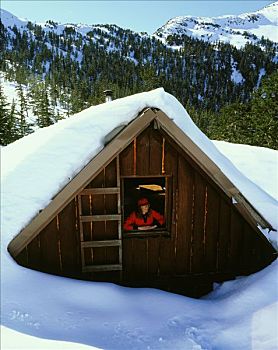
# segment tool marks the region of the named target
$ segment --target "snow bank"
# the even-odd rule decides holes
[[[129,123],[144,107],[153,107],[160,108],[206,152],[231,179],[247,197],[271,222],[275,227],[277,203],[270,189],[270,196],[260,188],[260,180],[256,184],[246,178],[214,145],[193,123],[184,109],[177,100],[162,89],[158,89],[151,92],[139,94],[88,109],[53,126],[39,130],[35,133],[1,149],[2,157],[2,200],[1,221],[2,237],[1,260],[2,324],[6,327],[31,336],[83,344],[106,349],[223,349],[227,350],[242,349],[273,349],[273,344],[277,344],[277,333],[273,331],[278,297],[277,262],[256,274],[217,286],[214,292],[202,300],[196,300],[158,290],[125,288],[108,283],[86,282],[54,276],[30,270],[17,265],[8,254],[6,249],[9,242],[28,222],[39,210],[47,205],[55,194],[96,154],[102,149],[104,136],[117,126]],[[3,350],[8,349],[12,342],[9,335],[4,340]],[[254,169],[253,159],[247,158],[246,169]],[[272,170],[278,166],[272,156],[269,161],[269,165]],[[25,336],[18,335],[18,343],[25,341]],[[43,342],[36,349],[43,349]],[[243,156],[244,151],[240,151],[239,157]]]
[[[47,339],[43,339],[30,336],[14,331],[5,327],[1,326],[1,349],[4,350],[39,350],[37,349],[44,350],[79,350],[98,349],[93,347],[80,344],[76,344],[67,342],[57,341],[52,341]]]
[[[278,201],[278,166],[273,168],[273,164],[278,164],[278,152],[275,150],[262,147],[251,146],[242,144],[234,144],[222,141],[213,141],[216,147],[241,171],[241,173],[248,177],[254,184],[258,184],[263,190]]]

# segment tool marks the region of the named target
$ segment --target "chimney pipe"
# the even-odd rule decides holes
[[[105,97],[105,103],[107,102],[111,102],[112,100],[112,94],[113,94],[112,90],[105,90],[104,92],[103,90]]]

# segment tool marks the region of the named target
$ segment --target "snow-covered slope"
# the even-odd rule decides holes
[[[2,231],[1,258],[1,292],[2,322],[4,326],[31,336],[80,343],[111,350],[138,349],[184,349],[223,349],[227,350],[242,349],[259,349],[274,350],[278,340],[275,328],[277,314],[278,266],[277,260],[270,266],[254,275],[217,286],[212,294],[201,300],[196,300],[158,290],[125,288],[108,283],[87,282],[58,277],[30,270],[17,265],[12,259],[6,249],[9,242],[32,217],[51,200],[51,197],[103,147],[104,136],[116,126],[130,122],[142,108],[153,106],[161,109],[166,113],[210,156],[247,196],[251,203],[258,204],[264,214],[268,213],[268,217],[276,228],[277,201],[260,189],[260,180],[255,184],[251,182],[231,164],[193,123],[184,109],[173,96],[166,93],[162,88],[153,91],[132,96],[90,108],[68,119],[61,121],[50,127],[42,129],[1,149],[2,156],[1,227]],[[2,350],[10,348],[9,332],[4,331]],[[270,171],[278,167],[272,155],[269,161]],[[247,158],[250,168],[254,169],[254,159]],[[22,343],[26,338],[17,333],[18,342]],[[44,345],[38,341],[37,350],[43,349]],[[55,349],[55,343],[49,343],[49,349]],[[237,156],[243,156],[244,151]]]
[[[3,89],[3,93],[7,101],[11,105],[14,101],[17,114],[20,112],[20,100],[19,95],[17,91],[18,84],[14,81],[9,81],[6,77],[5,73],[0,70],[0,82]],[[27,86],[21,84],[24,96],[28,106],[28,113],[26,113],[26,120],[30,125],[32,130],[37,130],[38,126],[36,125],[37,121],[37,116],[34,112],[34,106],[30,103],[30,99],[28,96],[29,91]],[[54,115],[55,114],[59,113],[61,119],[67,117],[67,112],[60,104],[58,100],[53,110]],[[19,115],[16,116],[19,117]]]
[[[78,24],[70,23],[60,23],[56,22],[49,20],[45,22],[32,22],[33,25],[37,25],[41,27],[44,31],[49,32],[53,32],[59,35],[63,34],[66,29],[74,29],[75,32],[80,34],[85,37],[89,32],[96,30],[100,31],[104,34],[108,34],[110,36],[117,36],[117,31],[121,28],[114,24],[110,25],[98,24],[93,24],[91,25],[79,23]],[[14,25],[21,31],[26,30],[28,23],[28,19],[22,19],[15,16],[11,13],[3,9],[0,9],[1,16],[1,20],[4,25],[10,32]],[[95,39],[98,40],[98,35],[94,35]],[[141,34],[137,34],[143,36],[146,34]],[[131,33],[133,31],[127,30]]]
[[[260,10],[253,13],[247,13],[236,16],[234,15],[229,15],[218,17],[207,17],[179,16],[170,20],[163,26],[155,32],[155,35],[165,40],[167,36],[175,34],[180,35],[184,34],[206,41],[215,42],[219,41],[224,42],[228,42],[237,47],[242,47],[248,42],[252,42],[256,43],[262,36],[265,38],[278,43],[278,1]]]
[[[231,160],[233,164],[255,184],[259,183],[262,189],[278,201],[278,151],[271,149],[241,144],[234,144],[222,141],[213,141],[216,146],[225,156]],[[277,167],[273,167],[273,164],[277,164]],[[253,167],[250,165],[253,164]]]
[[[262,37],[278,43],[278,1],[274,3],[262,9],[252,13],[246,13],[239,15],[230,15],[215,17],[179,16],[171,19],[154,33],[153,36],[165,42],[168,36],[175,34],[180,35],[184,34],[206,41],[215,42],[219,41],[223,42],[227,42],[239,48],[243,46],[248,42],[256,43]],[[87,24],[59,23],[49,20],[45,22],[32,23],[41,26],[44,31],[52,31],[59,35],[63,34],[66,29],[74,29],[75,32],[85,36],[94,30],[94,40],[97,42],[101,33],[107,36],[105,41],[113,37],[117,38],[118,33],[121,28],[116,25],[109,25],[97,24],[89,25]],[[11,29],[15,24],[21,32],[27,28],[28,20],[19,18],[1,8],[1,20],[5,27],[12,33]],[[133,33],[141,37],[149,36],[145,33],[136,33],[128,30],[129,33]],[[112,45],[110,50],[116,50],[116,47]],[[95,31],[99,31],[98,36]]]

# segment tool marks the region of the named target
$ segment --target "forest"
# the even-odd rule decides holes
[[[0,84],[0,144],[6,145],[32,132],[37,128],[48,126],[86,108],[104,102],[103,90],[112,89],[114,99],[161,87],[176,97],[184,106],[198,127],[211,139],[262,146],[278,149],[277,133],[278,129],[278,102],[277,44],[263,38],[255,45],[250,43],[239,49],[227,43],[210,43],[184,35],[170,35],[164,41],[156,36],[150,36],[145,33],[137,33],[112,25],[97,26],[82,36],[73,25],[65,27],[61,33],[56,30],[57,24],[49,20],[47,29],[29,22],[24,30],[15,26],[6,28],[0,20],[1,44],[1,55],[0,68],[6,80],[16,82],[16,89],[19,103],[9,103]],[[30,120],[30,110],[36,117]]]

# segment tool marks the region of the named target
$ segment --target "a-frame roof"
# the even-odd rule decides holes
[[[165,93],[162,88],[146,94],[150,97],[159,97],[156,95],[162,95],[164,101],[157,101],[153,100],[145,104],[140,101],[139,105],[144,107],[141,113],[137,114],[137,117],[131,117],[129,121],[124,123],[118,123],[115,128],[110,128],[109,132],[102,136],[102,141],[104,145],[112,134],[114,137],[106,146],[95,153],[95,154],[85,167],[76,174],[73,178],[69,178],[63,189],[58,192],[44,209],[29,222],[22,231],[13,238],[9,245],[9,250],[13,256],[18,255],[23,248],[74,198],[76,194],[90,182],[101,170],[106,165],[118,154],[139,134],[155,120],[158,126],[174,140],[208,175],[236,204],[238,208],[248,221],[252,224],[271,229],[275,229],[263,213],[254,208],[242,194],[240,188],[236,187],[233,180],[237,178],[233,175],[235,173],[240,177],[244,176],[231,166],[230,162],[215,149],[213,145],[192,122],[185,111],[173,96]],[[220,169],[226,166],[232,169],[233,179],[230,178]],[[103,109],[107,114],[113,112],[113,104],[111,101],[107,106],[101,105]],[[125,99],[127,104],[130,102],[129,98],[121,99],[121,109],[125,104]],[[168,103],[172,104],[172,108],[166,107]],[[260,189],[253,187],[254,191],[260,191]],[[119,134],[113,135],[116,129]],[[252,191],[252,185],[250,182],[249,186]],[[149,109],[148,105],[155,107]],[[243,178],[246,184],[247,179]],[[124,115],[128,111],[123,111]],[[214,152],[216,156],[211,156]]]

